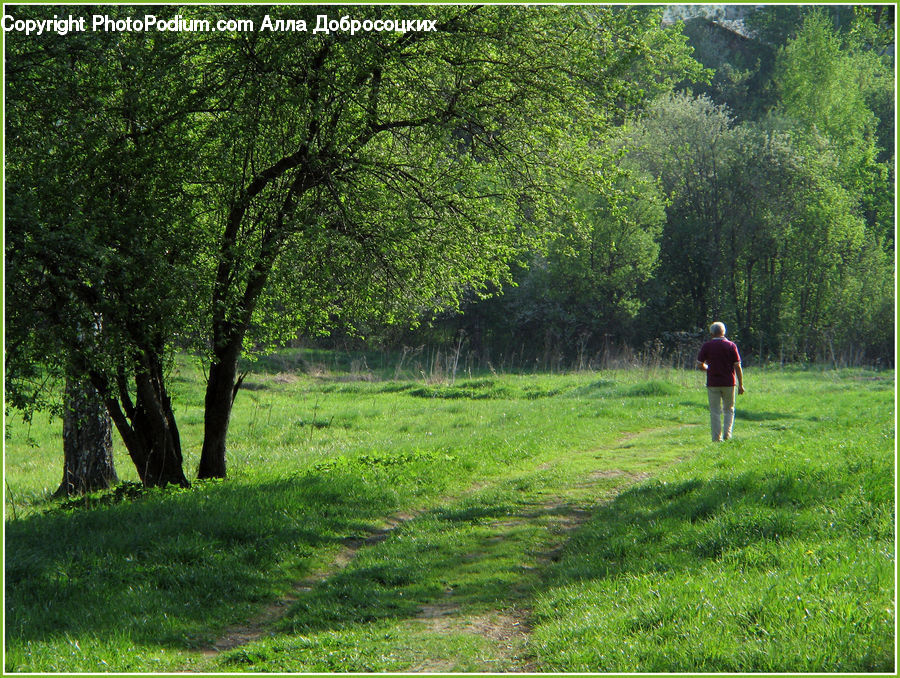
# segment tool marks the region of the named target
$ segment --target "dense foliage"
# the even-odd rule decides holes
[[[435,32],[114,32],[6,36],[7,402],[27,412],[54,406],[62,377],[91,380],[147,484],[186,483],[178,429],[167,388],[167,367],[177,350],[199,355],[208,369],[201,477],[224,477],[227,433],[243,355],[323,333],[396,346],[444,343],[486,362],[593,365],[626,347],[661,353],[672,339],[682,354],[713,317],[724,320],[747,356],[893,364],[893,13],[873,8],[764,7],[748,11],[741,28],[702,17],[666,25],[659,10],[640,7],[442,7],[369,7],[369,18],[431,18]],[[266,15],[316,23],[317,8],[246,7],[239,14],[260,24]],[[230,8],[183,8],[183,18],[234,19]],[[47,8],[21,8],[17,15],[41,17]]]
[[[662,339],[663,350],[682,348],[684,336],[700,337],[713,318],[722,319],[749,358],[892,365],[894,360],[894,110],[893,7],[852,7],[768,6],[744,9],[742,21],[722,20],[712,10],[684,21],[684,32],[709,77],[687,81],[630,112],[612,143],[621,150],[629,209],[610,216],[603,203],[573,188],[572,194],[586,210],[583,219],[559,224],[560,236],[545,253],[524,256],[513,289],[490,301],[470,300],[463,317],[442,318],[426,333],[387,338],[390,343],[462,342],[486,361],[555,365],[608,364],[611,357],[630,356]]]

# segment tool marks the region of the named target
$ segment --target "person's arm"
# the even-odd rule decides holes
[[[738,386],[738,394],[743,394],[745,391],[743,384],[743,378],[742,367],[740,362],[734,362],[734,370],[737,378]]]

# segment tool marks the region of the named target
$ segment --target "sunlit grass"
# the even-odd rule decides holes
[[[894,665],[894,541],[893,382],[859,374],[815,375],[796,373],[760,378],[739,422],[736,441],[706,449],[685,464],[668,468],[651,481],[628,490],[600,510],[570,544],[566,558],[550,571],[550,588],[538,598],[534,647],[547,669],[579,671],[891,671]]]

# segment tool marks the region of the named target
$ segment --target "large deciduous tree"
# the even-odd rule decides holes
[[[509,258],[569,207],[563,187],[582,181],[600,192],[610,185],[610,176],[602,174],[602,141],[617,110],[635,97],[627,82],[639,62],[658,58],[647,19],[638,11],[604,8],[579,9],[452,7],[437,9],[372,9],[382,16],[429,16],[438,23],[436,33],[349,35],[244,36],[229,56],[230,81],[246,83],[227,95],[235,104],[219,121],[237,137],[216,154],[230,158],[223,190],[219,246],[211,301],[211,367],[206,399],[206,426],[199,476],[224,476],[226,436],[239,356],[247,339],[268,322],[277,326],[303,308],[302,320],[322,326],[333,313],[358,320],[375,315],[388,320],[428,307],[456,305],[460,291],[505,280]]]

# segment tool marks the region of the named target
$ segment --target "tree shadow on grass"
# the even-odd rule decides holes
[[[775,468],[721,472],[719,476],[662,482],[653,480],[629,489],[595,512],[566,545],[560,560],[547,571],[537,600],[538,645],[548,666],[576,670],[634,671],[679,672],[887,671],[893,670],[891,560],[883,559],[893,539],[893,501],[877,492],[877,480],[884,486],[885,464],[814,466],[801,458]],[[804,654],[804,645],[815,646],[817,651]],[[816,605],[825,612],[810,616]]]
[[[300,596],[278,627],[284,633],[306,635],[345,629],[383,620],[422,619],[428,607],[442,605],[469,610],[504,609],[527,604],[540,581],[535,545],[547,546],[547,520],[565,519],[572,510],[499,500],[495,502],[487,501],[482,505],[436,509],[402,526],[387,540],[359,555],[350,565]]]
[[[563,519],[566,509],[541,507],[506,496],[473,496],[403,522],[392,531],[388,540],[370,541],[364,537],[396,510],[395,497],[383,484],[364,482],[356,475],[332,472],[324,476],[304,475],[248,485],[232,482],[197,483],[189,490],[149,492],[133,501],[47,513],[7,524],[6,621],[7,644],[56,643],[76,638],[82,646],[97,645],[96,653],[112,652],[118,637],[140,646],[183,650],[209,648],[225,629],[242,624],[320,568],[333,569],[333,555],[352,541],[366,544],[348,565],[293,593],[291,611],[271,629],[294,633],[326,632],[375,621],[417,619],[425,606],[445,603],[451,595],[454,605],[506,608],[512,601],[527,599],[539,580],[538,568],[522,566],[534,557],[527,546],[540,540],[542,518]]]
[[[776,420],[794,420],[799,418],[795,415],[782,412],[755,411],[751,409],[747,409],[743,407],[738,407],[736,417],[744,420],[758,422]]]
[[[6,523],[6,643],[73,637],[126,635],[134,642],[184,648],[206,643],[217,628],[245,619],[260,602],[276,597],[279,588],[305,574],[324,550],[337,545],[349,535],[365,534],[373,523],[394,509],[389,491],[350,477],[309,475],[248,485],[233,482],[199,483],[188,491],[150,492],[137,500],[93,509],[54,511]]]
[[[736,408],[736,418],[740,420],[759,422],[773,420],[792,420],[800,418],[796,415],[791,413],[781,412],[758,411],[746,406],[744,402],[739,399],[735,402]],[[708,404],[704,398],[704,402],[683,400],[679,404],[680,408],[685,408],[706,414],[708,413]]]
[[[814,515],[825,507],[833,506],[847,490],[846,482],[838,479],[773,470],[765,472],[748,472],[709,479],[690,479],[670,483],[650,481],[627,490],[599,509],[568,543],[564,556],[547,574],[547,587],[564,586],[573,582],[627,575],[699,570],[705,561],[716,560],[725,554],[766,542],[776,543],[795,537],[807,536],[822,528]]]
[[[262,483],[199,483],[191,490],[155,494],[101,509],[48,513],[7,525],[7,642],[50,641],[61,637],[105,639],[126,634],[134,643],[178,649],[208,647],[222,628],[249,620],[263,604],[280,598],[289,583],[299,581],[349,537],[364,535],[396,509],[384,484],[364,482],[356,475],[333,472],[325,476],[305,475]],[[602,507],[572,535],[559,533],[556,546],[571,536],[560,561],[542,574],[540,558],[547,553],[550,520],[563,521],[578,509],[530,504],[510,492],[474,495],[400,524],[386,540],[360,550],[355,561],[297,595],[290,609],[273,630],[306,637],[383,621],[420,619],[424,607],[448,603],[478,609],[530,606],[533,594],[571,583],[619,575],[691,570],[732,550],[765,541],[776,542],[807,530],[803,511],[831,503],[845,489],[840,482],[775,471],[736,474],[709,480],[691,479],[668,484],[653,481],[628,489]]]

